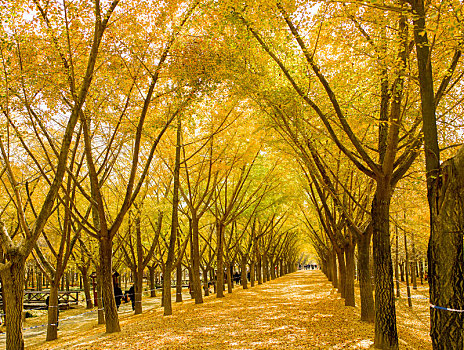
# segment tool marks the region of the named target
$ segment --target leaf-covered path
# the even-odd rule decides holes
[[[372,343],[374,331],[373,325],[364,323],[359,320],[359,308],[345,307],[343,301],[320,271],[300,271],[246,290],[236,287],[232,295],[226,294],[225,298],[217,299],[214,295],[206,298],[204,304],[196,305],[190,300],[174,305],[174,315],[163,318],[161,308],[155,308],[136,316],[132,315],[121,317],[122,333],[108,335],[104,333],[104,326],[99,326],[80,334],[61,336],[57,341],[41,344],[33,349],[213,349],[358,349],[369,348]],[[431,347],[424,335],[418,337],[410,330],[403,335],[400,327],[401,349],[427,349]]]

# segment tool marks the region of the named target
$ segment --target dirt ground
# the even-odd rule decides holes
[[[246,290],[236,287],[232,294],[226,294],[225,298],[218,299],[214,296],[206,297],[204,304],[197,305],[191,300],[173,304],[173,315],[166,317],[162,315],[162,310],[159,306],[159,298],[148,298],[144,300],[144,314],[134,316],[129,305],[123,305],[120,310],[120,320],[122,331],[116,334],[105,334],[104,325],[96,326],[96,313],[89,313],[87,317],[64,320],[67,316],[60,316],[62,320],[59,331],[59,339],[52,342],[45,342],[45,328],[40,335],[26,337],[26,345],[28,349],[244,349],[367,349],[373,344],[374,326],[360,321],[360,308],[345,307],[340,296],[320,271],[300,271]],[[420,286],[413,294],[413,308],[409,309],[405,298],[406,290],[403,284],[402,289],[402,299],[397,300],[397,314],[400,349],[431,349],[431,341],[428,334],[429,314],[426,287]]]

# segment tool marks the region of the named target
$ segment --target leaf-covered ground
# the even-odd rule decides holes
[[[122,314],[120,318],[122,331],[116,334],[104,334],[105,326],[96,326],[94,320],[76,326],[74,330],[69,330],[64,324],[58,340],[51,342],[41,341],[27,347],[31,349],[227,349],[367,349],[373,344],[374,326],[360,321],[359,308],[345,307],[343,301],[320,271],[300,271],[246,290],[235,287],[234,292],[221,299],[217,299],[214,295],[205,298],[205,304],[195,305],[191,299],[174,305],[173,316],[163,317],[160,306],[146,311],[141,315]],[[403,299],[398,302],[398,326],[401,349],[431,349],[431,343],[428,334],[428,302],[424,299],[414,299],[414,307],[411,311]],[[426,294],[419,289],[416,293],[420,297],[420,293]]]

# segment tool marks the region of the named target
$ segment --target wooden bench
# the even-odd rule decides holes
[[[47,309],[46,300],[50,293],[50,290],[41,291],[37,291],[25,290],[24,295],[23,305],[24,309]],[[79,300],[79,294],[81,290],[72,290],[68,291],[58,291],[58,303],[60,309],[69,309],[73,305],[77,305]]]

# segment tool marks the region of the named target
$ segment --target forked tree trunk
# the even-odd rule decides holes
[[[6,350],[24,350],[24,343],[22,329],[22,314],[23,302],[24,272],[25,265],[22,256],[11,258],[11,266],[1,272],[1,274],[3,285],[2,291],[5,298],[7,320],[6,323]]]
[[[52,280],[50,287],[49,301],[48,310],[48,319],[47,330],[46,341],[51,341],[57,339],[58,321],[58,285]]]
[[[379,180],[377,184],[377,189],[372,204],[372,209],[371,213],[373,228],[373,239],[375,290],[375,336],[374,343],[375,347],[382,349],[398,349],[398,340],[396,322],[396,312],[393,289],[393,271],[391,255],[389,223],[389,212],[391,196],[391,190],[388,185],[383,187]]]
[[[345,251],[346,272],[345,287],[345,306],[355,306],[354,278],[355,270],[354,252],[355,250],[356,244],[353,243],[346,246]]]
[[[431,336],[434,349],[464,349],[464,313],[440,309],[436,307],[459,310],[464,310],[464,267],[463,244],[464,200],[464,147],[461,147],[455,157],[443,163],[440,168],[441,176],[433,183],[432,198],[433,207],[432,214],[432,224],[428,250],[428,272],[430,288],[430,301],[435,307],[431,309]]]
[[[120,328],[117,310],[114,295],[114,291],[112,275],[112,241],[106,237],[102,237],[100,240],[99,254],[100,252],[100,265],[102,284],[102,295],[105,318],[106,332],[109,333],[120,332]]]
[[[369,264],[370,258],[370,243],[372,235],[372,227],[370,224],[369,226],[360,238],[358,245],[358,274],[360,290],[361,308],[361,320],[367,322],[374,323],[374,302],[372,284]]]

